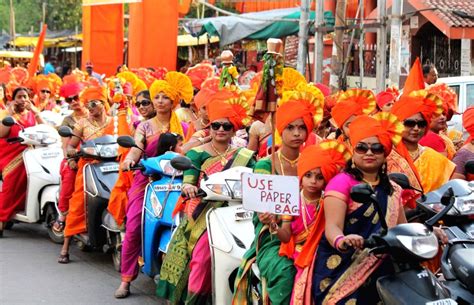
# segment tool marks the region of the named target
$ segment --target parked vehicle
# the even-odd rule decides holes
[[[143,174],[150,177],[150,182],[146,185],[142,214],[142,250],[143,264],[142,271],[150,277],[156,276],[160,272],[163,255],[167,253],[168,245],[175,228],[179,225],[179,215],[173,218],[172,213],[181,194],[182,178],[183,174],[182,171],[176,170],[171,166],[171,160],[180,155],[173,152],[168,152],[160,156],[148,158],[146,156],[132,169],[141,170]],[[136,147],[134,140],[128,136],[122,136],[117,139],[120,146],[129,148]]]
[[[23,160],[27,175],[27,182],[25,210],[16,214],[12,221],[27,223],[44,223],[47,228],[48,234],[52,241],[56,243],[63,243],[63,234],[55,232],[52,228],[52,224],[58,215],[58,195],[60,180],[60,165],[63,158],[63,151],[61,147],[59,135],[55,129],[48,125],[42,124],[25,128],[19,133],[18,137],[6,139],[8,143],[21,143],[27,147],[23,152]],[[2,120],[2,124],[6,126],[12,126],[18,123],[11,117],[7,117]]]
[[[241,174],[247,172],[252,172],[252,169],[245,167],[232,167],[232,168],[204,177],[201,181],[198,196],[202,197],[202,200],[209,202],[216,201],[221,201],[226,202],[227,206],[216,208],[212,208],[206,213],[207,231],[209,239],[212,263],[212,272],[213,304],[231,304],[236,274],[244,254],[249,249],[254,238],[254,228],[251,220],[254,212],[244,210],[242,207],[242,191]],[[189,169],[194,168],[190,160],[185,157],[177,157],[171,161],[172,166],[177,169],[183,171]]]

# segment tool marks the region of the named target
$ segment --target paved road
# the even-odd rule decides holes
[[[0,305],[33,305],[37,304],[60,305],[77,305],[81,304],[94,305],[120,304],[125,305],[167,304],[154,296],[155,286],[153,280],[142,274],[133,282],[131,290],[132,294],[129,298],[122,300],[117,300],[112,296],[120,281],[120,274],[113,269],[111,256],[97,252],[82,252],[73,246],[71,250],[71,262],[67,265],[58,264],[56,260],[61,247],[49,241],[46,230],[40,225],[15,224],[12,230],[4,232],[4,237],[0,239]]]

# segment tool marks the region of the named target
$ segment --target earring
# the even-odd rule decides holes
[[[351,168],[354,169],[356,168],[354,160],[352,158],[351,163]]]
[[[387,173],[387,163],[384,163],[381,168],[381,171],[383,175],[386,175]]]

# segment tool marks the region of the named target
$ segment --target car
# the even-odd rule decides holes
[[[468,134],[462,127],[462,113],[469,107],[474,105],[474,76],[460,76],[456,77],[439,78],[436,83],[446,83],[450,87],[457,93],[458,97],[458,110],[460,114],[454,115],[450,122],[448,122],[448,129],[453,128],[462,132],[463,132],[463,138],[467,138]]]

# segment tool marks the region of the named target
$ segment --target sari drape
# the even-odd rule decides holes
[[[4,222],[8,221],[14,216],[16,212],[23,210],[25,205],[27,184],[27,176],[23,160],[23,151],[28,147],[19,143],[7,143],[6,139],[9,138],[17,137],[22,128],[17,125],[13,125],[10,129],[9,134],[4,138],[0,138],[0,168],[1,178],[3,182],[0,192],[0,222]],[[36,122],[33,112],[29,112],[25,117],[14,117],[24,128],[34,126]],[[0,111],[0,120],[9,114],[5,111]]]
[[[455,164],[447,158],[439,153],[428,147],[421,147],[422,152],[418,158],[414,162],[414,164],[417,169],[421,179],[424,192],[427,193],[436,190],[449,180],[455,169]]]

